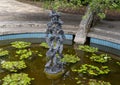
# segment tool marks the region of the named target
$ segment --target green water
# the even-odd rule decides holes
[[[46,55],[45,55],[48,49],[44,48],[45,47],[40,47],[40,45],[38,44],[32,44],[32,46],[28,49],[31,49],[33,52],[33,54],[30,58],[25,60],[26,64],[27,64],[27,68],[20,71],[17,73],[23,72],[29,74],[29,77],[34,78],[36,79],[34,80],[33,80],[31,85],[88,85],[88,80],[91,79],[103,80],[109,82],[113,85],[120,85],[120,66],[115,63],[119,60],[117,60],[113,59],[107,63],[103,64],[99,64],[89,60],[89,58],[85,56],[92,56],[90,55],[92,54],[77,50],[76,49],[77,46],[75,45],[69,46],[71,45],[64,45],[63,55],[64,54],[73,54],[79,56],[81,60],[78,63],[74,64],[70,64],[70,65],[66,67],[66,72],[60,78],[53,80],[47,78],[44,72],[44,68],[46,61]],[[109,66],[109,67],[111,71],[108,75],[102,75],[95,77],[94,76],[90,76],[82,74],[78,74],[71,71],[71,68],[78,67],[85,63],[94,65],[99,66],[105,65]],[[3,58],[3,60],[10,61],[14,60],[18,60],[18,58],[14,56],[16,55],[15,51],[18,50],[14,48],[9,45],[5,45],[4,47],[2,46],[0,46],[1,47],[8,50],[10,54],[9,53],[9,57]],[[8,71],[2,69],[2,71],[0,68],[0,79],[1,79],[8,74],[12,74],[12,72],[8,72]],[[78,80],[81,80],[82,84],[76,84],[77,80],[75,80],[76,77],[80,79]],[[42,57],[37,56],[36,50],[44,56]],[[114,58],[115,57],[120,57],[115,55],[109,54],[110,56]],[[2,84],[2,81],[0,81],[0,85]],[[99,53],[101,53],[100,51]]]

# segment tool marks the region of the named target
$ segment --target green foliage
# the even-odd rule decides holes
[[[48,44],[44,42],[39,45],[46,48],[49,48]]]
[[[67,0],[55,0],[51,1],[45,1],[44,3],[44,7],[48,9],[50,9],[50,8],[54,10],[57,10],[61,8],[63,9],[66,8],[71,8],[72,9],[77,8],[81,6],[82,6],[81,1],[82,0],[71,0],[68,4]]]
[[[104,11],[106,10],[104,9],[116,8],[118,6],[116,2],[113,1],[115,0],[92,0],[91,4],[90,2],[91,11],[95,12],[100,18],[104,18],[105,16]]]
[[[90,79],[89,81],[89,85],[111,85],[110,82],[100,81],[101,80],[98,81],[94,79]]]
[[[105,16],[105,11],[111,9],[120,9],[120,0],[91,0],[91,2],[89,2],[89,6],[91,7],[91,11],[95,12],[101,19],[105,18],[106,14]]]
[[[2,68],[6,69],[12,72],[17,72],[19,70],[23,69],[27,67],[24,61],[9,61],[2,63]]]
[[[85,64],[83,65],[78,69],[74,69],[71,71],[76,72],[86,74],[96,76],[104,74],[107,74],[111,71],[108,69],[108,66],[103,66],[99,68],[99,67],[92,65]]]
[[[80,84],[81,85],[82,83],[82,81],[77,77],[75,77],[76,83],[76,84]]]
[[[75,7],[75,9],[79,8],[84,5],[85,6],[89,5],[91,9],[91,11],[92,11],[98,16],[102,19],[105,18],[106,14],[105,16],[105,11],[111,9],[120,9],[120,0],[70,0],[69,2],[66,0],[48,0],[44,1],[44,4],[45,2],[44,7],[49,9],[50,8],[54,9],[55,10],[62,9],[60,8],[65,9],[69,8],[74,9]]]
[[[106,17],[105,13],[98,13],[97,15],[102,19],[104,19]]]
[[[2,79],[3,80],[3,84],[1,85],[30,85],[31,84],[31,80],[34,80],[34,78],[30,78],[29,79],[28,74],[22,73],[18,73],[20,74],[14,73],[16,74],[10,74],[12,75],[8,74],[7,76]]]
[[[89,58],[92,60],[99,63],[105,63],[109,61],[110,59],[111,61],[111,56],[110,58],[107,54],[103,54],[99,55],[94,54]]]
[[[72,5],[81,6],[82,4],[82,0],[70,0],[70,3],[74,4]]]
[[[20,41],[16,41],[11,43],[12,47],[18,48],[18,49],[30,47],[31,43],[29,42]]]
[[[80,59],[80,58],[76,56],[71,54],[72,55],[66,54],[65,54],[63,58],[61,60],[62,62],[71,63],[75,63],[81,60]]]
[[[116,65],[117,63],[120,67],[120,62],[116,62]]]
[[[82,82],[80,80],[76,82],[76,84],[80,84]]]
[[[39,57],[43,57],[43,56],[40,52],[38,55]]]
[[[6,50],[2,50],[4,49],[0,48],[0,57],[8,55],[10,53]]]
[[[25,54],[29,51],[27,49],[24,49],[16,51],[16,54],[21,55],[21,54]]]
[[[20,56],[20,60],[29,58],[32,54],[32,51],[31,50],[23,49],[21,50],[16,51],[16,54]]]
[[[91,9],[91,11],[92,11],[98,15],[101,19],[105,18],[105,12],[107,8],[107,10],[110,9],[120,9],[120,0],[91,0],[89,3],[89,5]]]
[[[78,50],[82,50],[82,51],[94,53],[92,52],[98,52],[98,48],[87,46],[89,45],[85,45],[83,46],[79,45],[78,48]]]

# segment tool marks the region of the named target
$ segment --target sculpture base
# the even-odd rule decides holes
[[[56,79],[60,77],[64,74],[65,71],[62,69],[61,69],[57,71],[50,71],[50,68],[48,71],[48,68],[45,68],[44,71],[48,79]]]

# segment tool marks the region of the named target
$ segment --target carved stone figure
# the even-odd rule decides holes
[[[63,22],[61,21],[60,16],[57,12],[53,11],[51,11],[50,14],[51,20],[47,25],[48,27],[46,31],[46,41],[49,46],[49,50],[47,51],[46,55],[49,59],[49,60],[45,66],[45,71],[48,73],[54,74],[62,71],[63,69],[63,63],[61,62],[61,58],[63,57],[62,53],[63,49],[63,41],[65,38],[64,31],[62,30],[62,26]]]

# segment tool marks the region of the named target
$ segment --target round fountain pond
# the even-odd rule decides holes
[[[46,57],[46,53],[48,49],[42,46],[40,46],[40,42],[41,43],[45,40],[40,40],[36,39],[32,40],[28,39],[13,39],[15,40],[3,41],[1,42],[0,47],[1,48],[5,49],[3,50],[8,50],[9,54],[9,55],[5,57],[1,57],[0,60],[1,63],[7,61],[17,61],[19,60],[19,56],[17,56],[16,51],[19,50],[13,47],[12,47],[10,43],[16,41],[27,41],[32,42],[31,46],[24,49],[31,50],[32,54],[29,58],[25,59],[24,60],[26,64],[27,67],[24,69],[18,71],[15,73],[27,73],[30,78],[34,78],[35,79],[31,81],[31,85],[91,85],[93,84],[88,84],[89,80],[90,82],[92,78],[93,79],[96,81],[101,81],[110,82],[111,84],[112,85],[119,85],[120,81],[119,82],[120,74],[120,65],[117,64],[117,62],[120,62],[119,58],[118,61],[116,58],[120,57],[120,56],[115,55],[108,53],[107,53],[110,57],[111,55],[111,60],[110,60],[106,63],[99,63],[92,61],[91,61],[89,57],[92,56],[92,53],[87,52],[83,51],[77,49],[78,45],[67,43],[69,44],[64,44],[64,47],[63,54],[66,54],[75,55],[80,58],[80,61],[73,63],[65,64],[65,73],[60,77],[56,79],[51,79],[47,78],[46,74],[44,72],[45,65],[47,60]],[[80,67],[85,64],[92,65],[100,67],[103,66],[108,66],[110,70],[111,71],[107,74],[100,75],[96,76],[82,73],[78,73],[73,71],[72,70],[76,68],[80,68]],[[13,74],[15,72],[11,72],[5,69],[3,69],[0,65],[0,84],[2,84],[3,83],[2,78],[9,74]],[[98,54],[102,54],[106,53],[102,51],[100,51],[96,53]]]

